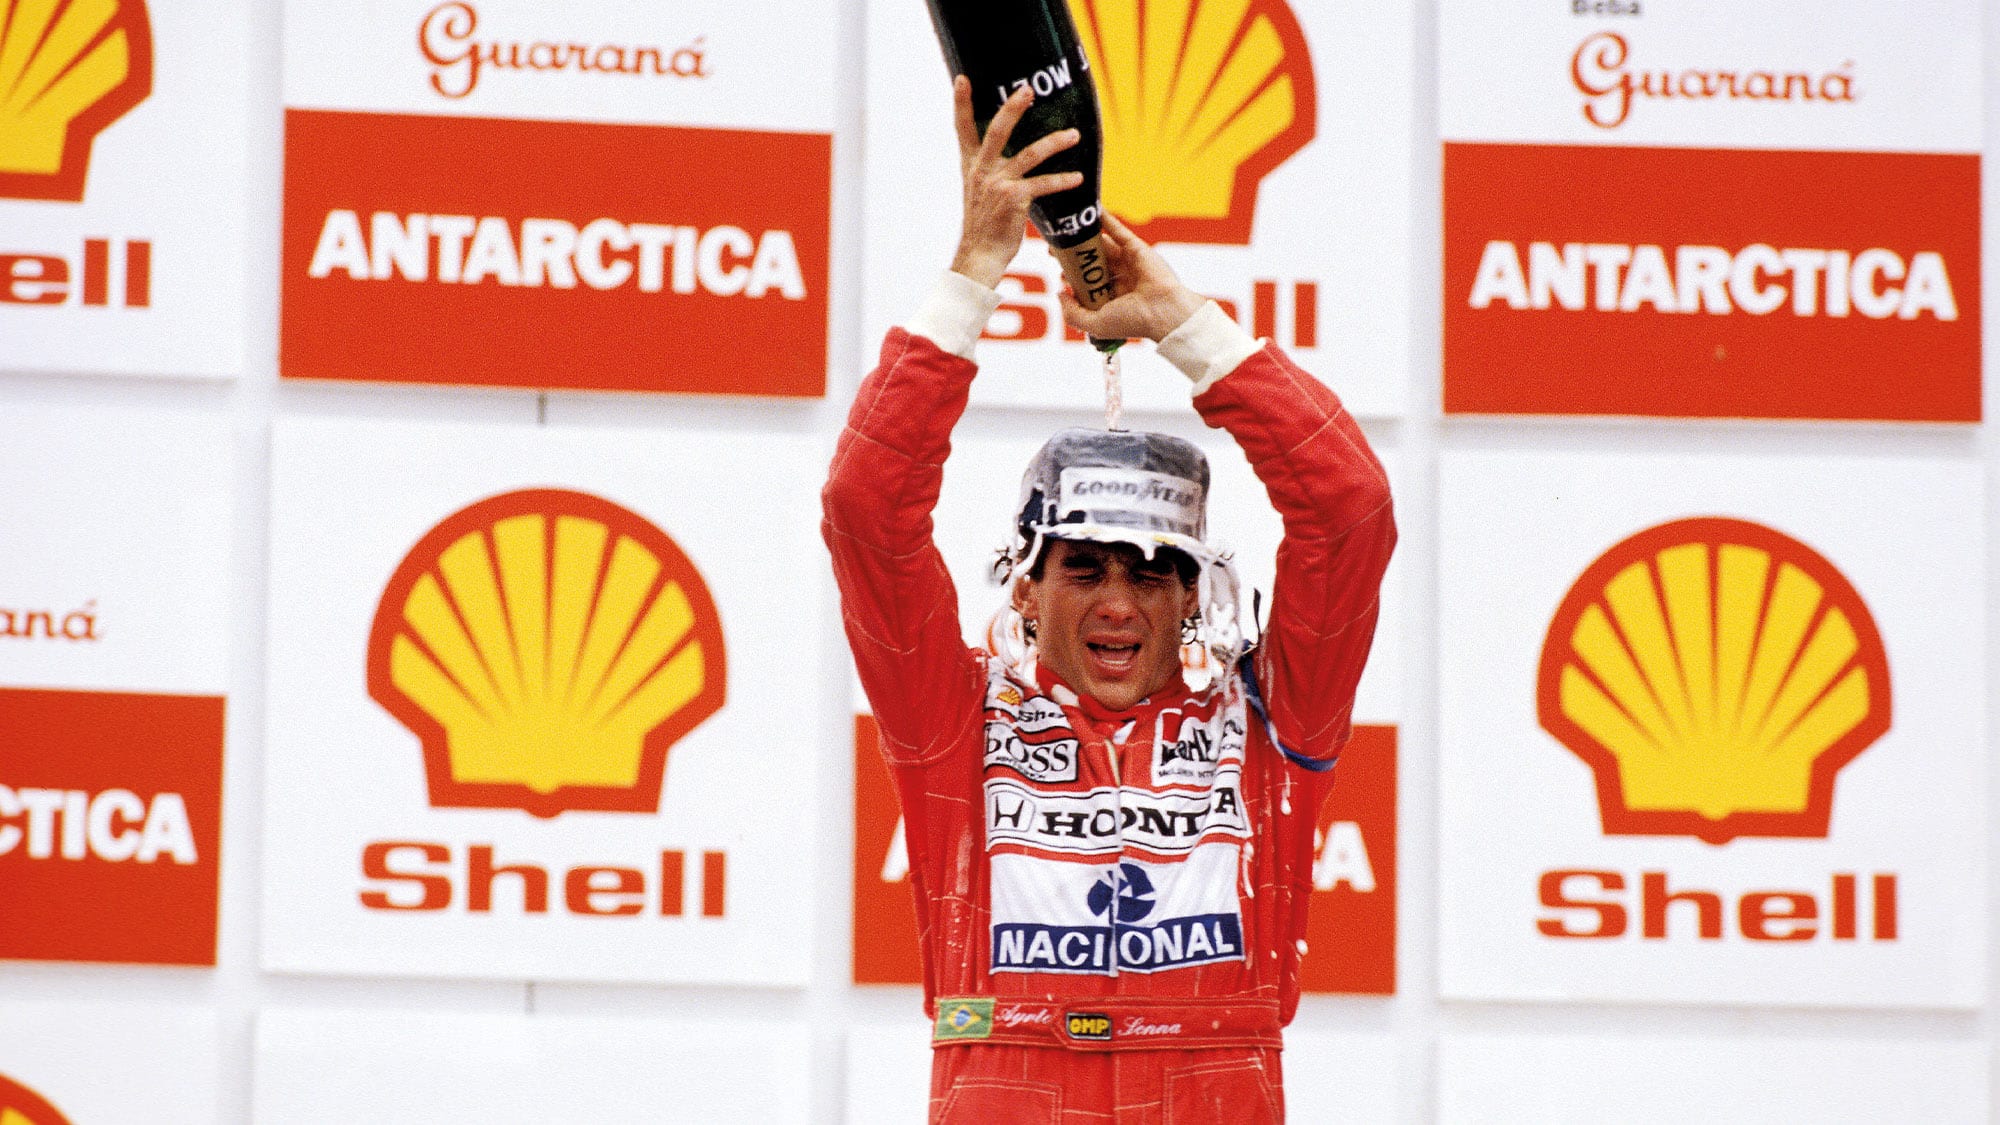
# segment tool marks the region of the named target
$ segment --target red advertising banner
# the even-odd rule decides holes
[[[1358,725],[1339,762],[1339,782],[1321,810],[1301,987],[1310,992],[1392,994],[1395,988],[1396,888],[1396,727]],[[918,984],[923,978],[898,799],[879,751],[874,716],[862,714],[855,719],[855,791],[853,979],[862,984]]]
[[[1390,995],[1396,989],[1398,737],[1394,725],[1357,725],[1335,768],[1337,781],[1319,813],[1311,901],[1306,933],[1307,952],[1301,967],[1301,987],[1306,992]]]
[[[574,389],[805,396],[825,393],[831,138],[821,134],[346,112],[287,110],[279,372],[285,377]]]
[[[914,984],[922,981],[917,929],[897,795],[879,749],[879,734],[873,715],[859,713],[855,718],[855,786],[853,978],[857,984]]]
[[[1980,167],[1977,155],[1447,143],[1444,158],[1444,401],[1446,412],[1900,420],[1965,422],[1980,420]]]
[[[223,697],[0,689],[0,920],[0,957],[35,960],[214,965],[216,954],[224,701]]]

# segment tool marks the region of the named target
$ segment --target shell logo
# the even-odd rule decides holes
[[[1314,138],[1317,102],[1310,54],[1298,21],[1284,0],[1071,0],[1071,10],[1091,63],[1104,130],[1103,191],[1105,204],[1150,241],[1245,244],[1250,240],[1257,189],[1263,178]]]
[[[0,1073],[0,1125],[70,1125],[69,1119],[42,1097],[26,1087]]]
[[[1547,633],[1540,663],[1538,709],[1541,726],[1594,770],[1604,832],[1619,835],[1690,835],[1718,845],[1740,836],[1824,837],[1828,830],[1836,772],[1885,733],[1891,721],[1888,659],[1871,613],[1848,580],[1814,549],[1771,528],[1737,519],[1706,517],[1669,522],[1629,537],[1598,558],[1570,588]]]
[[[369,694],[421,740],[431,805],[441,807],[517,808],[547,818],[568,810],[657,812],[668,749],[722,707],[727,680],[721,619],[701,575],[671,538],[640,516],[599,497],[567,490],[531,489],[490,497],[451,515],[424,536],[402,561],[384,591],[373,622],[367,662]]]
[[[151,94],[152,81],[152,38],[144,0],[0,0],[0,197],[70,201],[82,200],[91,146],[99,133]]]

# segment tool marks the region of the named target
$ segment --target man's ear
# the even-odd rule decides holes
[[[1184,587],[1183,607],[1179,618],[1184,620],[1198,612],[1200,608],[1200,602],[1199,583]]]
[[[1011,607],[1026,620],[1033,620],[1038,609],[1035,604],[1034,589],[1034,580],[1027,575],[1023,575],[1014,582],[1011,594]]]

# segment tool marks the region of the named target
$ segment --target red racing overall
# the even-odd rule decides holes
[[[849,639],[902,803],[925,969],[926,1011],[935,1019],[932,1122],[1183,1125],[1282,1121],[1281,1029],[1294,1015],[1317,811],[1331,784],[1333,758],[1349,736],[1352,701],[1376,625],[1378,587],[1395,538],[1386,478],[1358,428],[1328,389],[1267,344],[1194,398],[1203,420],[1230,432],[1248,456],[1284,521],[1271,617],[1254,655],[1200,694],[1177,680],[1125,712],[1106,712],[1042,670],[1026,683],[962,641],[954,589],[930,532],[951,430],[965,407],[975,364],[897,328],[856,398],[824,491],[825,521]]]

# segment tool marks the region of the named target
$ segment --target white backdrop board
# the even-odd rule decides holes
[[[751,11],[723,0],[684,0],[664,9],[635,0],[597,0],[556,9],[519,0],[393,0],[361,6],[321,0],[286,0],[284,93],[287,106],[302,108],[754,129],[831,129],[836,109],[825,96],[832,86],[838,59],[824,48],[833,26],[836,8],[823,0],[773,0]]]
[[[1447,998],[1662,1001],[1731,1004],[1969,1007],[1984,997],[1986,851],[1981,802],[1986,782],[1983,489],[1976,466],[1904,459],[1453,454],[1443,459],[1440,624],[1442,663],[1441,990]]]
[[[1440,11],[1438,75],[1444,199],[1444,401],[1447,412],[1976,421],[1982,416],[1980,192],[1983,119],[1981,5],[1975,0],[1925,0],[1892,8],[1862,0],[1820,0],[1545,3],[1538,0],[1445,0]]]
[[[747,481],[816,481],[824,459],[815,443],[789,437],[290,421],[275,434],[264,964],[291,971],[794,985],[803,982],[811,911],[813,743],[798,717],[813,714],[819,647],[797,639],[825,603],[812,497],[807,486],[749,489]],[[461,703],[414,654],[422,649],[474,702]],[[437,590],[457,609],[439,617]]]
[[[528,1123],[558,1121],[716,1123],[742,1121],[803,1124],[809,1120],[807,1093],[809,1038],[803,1025],[793,1023],[703,1022],[424,1012],[271,1009],[257,1019],[254,1120],[277,1125],[366,1121],[420,1125],[449,1121]]]
[[[9,39],[12,109],[7,151],[0,153],[0,359],[4,370],[234,378],[246,366],[249,259],[248,133],[252,62],[245,0],[195,0],[168,4],[121,1],[77,10],[61,36],[33,23],[69,10],[55,5],[22,7]],[[79,77],[49,94],[45,86],[67,72]]]
[[[288,0],[285,6],[285,169],[279,366],[281,377],[629,391],[818,396],[825,390],[831,282],[832,128],[837,117],[832,0],[789,0],[752,6],[710,0],[662,5],[610,0],[552,6],[517,0],[396,0],[362,6],[330,0]],[[763,341],[747,355],[741,340]]]
[[[22,1087],[73,1122],[147,1121],[168,1125],[207,1125],[218,1120],[218,1078],[222,1070],[216,1012],[202,1007],[72,1000],[57,1002],[0,1002],[0,1116],[14,1121],[13,1109],[37,1125],[44,1120],[17,1102]]]
[[[846,1054],[844,1120],[855,1122],[870,1121],[890,1125],[919,1125],[928,1120],[928,1101],[932,1059],[929,1025],[917,1004],[912,1004],[901,1024],[857,1024],[849,1026],[845,1039]]]
[[[1657,6],[1623,0],[1558,5],[1522,0],[1441,0],[1439,29],[1440,131],[1447,140],[1504,143],[1862,151],[1977,152],[1981,144],[1979,4],[1976,0],[1920,0],[1889,8],[1859,0],[1769,0],[1752,8],[1711,0]],[[1810,76],[1809,84],[1785,79],[1788,75]]]
[[[0,450],[0,606],[0,919],[0,958],[213,965],[216,957],[225,705],[229,683],[235,450],[228,428],[215,416],[199,412],[106,410],[65,412],[17,405],[0,413],[11,439]]]
[[[1274,338],[1362,416],[1401,413],[1410,363],[1411,100],[1415,13],[1406,5],[1335,5],[1304,0],[1272,0],[1252,5],[1214,5],[1200,33],[1166,28],[1168,8],[1157,9],[1157,25],[1144,25],[1145,4],[1073,0],[1090,54],[1107,133],[1105,205],[1157,243],[1186,282],[1199,291],[1233,303],[1238,320],[1257,336]],[[873,0],[868,6],[863,368],[885,330],[911,316],[956,245],[961,206],[948,70],[923,6],[894,0]],[[1066,341],[1055,297],[1061,278],[1043,243],[1030,237],[1001,288],[1008,301],[993,319],[981,357],[985,373],[972,392],[976,403],[1102,409],[1095,353],[1080,341]],[[1243,90],[1283,100],[1282,129],[1258,133],[1243,108],[1217,92],[1201,109],[1214,133],[1248,127],[1239,155],[1222,162],[1120,138],[1168,128],[1159,119],[1168,111],[1142,96],[1133,66],[1143,36],[1150,51],[1167,42],[1177,58],[1206,57],[1187,40],[1193,33],[1215,38],[1212,65],[1247,67]],[[1172,370],[1146,347],[1126,349],[1127,407],[1149,411],[1176,408]],[[1211,188],[1227,200],[1226,215],[1199,216],[1161,197],[1169,185]],[[1211,81],[1189,62],[1188,88]],[[1241,30],[1246,48],[1230,41]]]
[[[1859,1125],[1890,1120],[1972,1124],[1989,1120],[1985,1051],[1973,1042],[1754,1036],[1709,1039],[1644,1035],[1544,1036],[1460,1033],[1444,1035],[1439,1047],[1438,1120],[1578,1125],[1613,1120],[1640,1125],[1688,1122],[1743,1123],[1805,1121]]]
[[[0,479],[17,484],[0,490],[0,686],[221,695],[228,681],[230,562],[235,456],[229,428],[218,416],[192,411],[60,410],[16,404],[0,410],[0,422],[13,437],[0,445]]]

